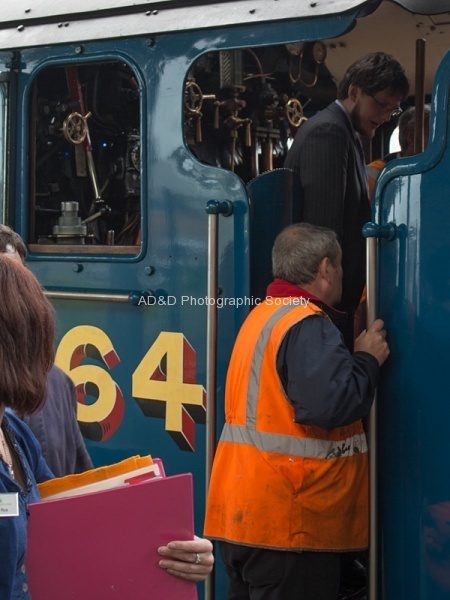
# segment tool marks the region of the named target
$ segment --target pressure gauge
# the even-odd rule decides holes
[[[295,42],[293,43],[289,43],[285,44],[285,46],[287,50],[291,55],[296,56],[300,56],[303,51],[305,43],[306,42]]]
[[[319,41],[316,41],[313,45],[312,50],[312,54],[313,58],[316,63],[317,64],[321,64],[325,61],[327,53],[326,47],[324,43]]]
[[[138,171],[140,170],[140,143],[139,141],[134,144],[134,145],[131,150],[131,161],[135,169]]]

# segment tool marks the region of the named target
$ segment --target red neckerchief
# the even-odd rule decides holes
[[[323,301],[304,289],[283,279],[275,278],[273,282],[268,286],[266,296],[269,297],[302,297],[308,299],[325,312],[340,330],[342,329],[347,319],[347,313],[336,309],[330,306]]]
[[[323,303],[321,300],[302,288],[287,281],[279,278],[275,278],[273,282],[268,286],[267,291],[267,296],[274,297],[303,297]]]

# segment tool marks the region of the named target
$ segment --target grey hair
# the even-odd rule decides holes
[[[402,113],[400,117],[398,122],[399,130],[399,143],[402,151],[406,150],[409,142],[408,137],[409,132],[415,130],[415,107],[410,107]],[[429,130],[430,116],[430,105],[424,105],[424,126],[425,130]]]
[[[327,256],[333,265],[337,267],[337,263],[340,247],[336,233],[330,229],[305,223],[296,223],[285,228],[276,238],[272,252],[272,268],[274,277],[285,280],[296,285],[308,284],[314,280],[318,272],[321,261]]]

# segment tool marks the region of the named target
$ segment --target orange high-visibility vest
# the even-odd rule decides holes
[[[378,177],[381,171],[387,163],[381,159],[379,159],[374,161],[367,165],[366,169],[367,169],[368,180],[369,184],[369,197],[372,203],[373,197],[373,193],[375,184]]]
[[[250,313],[240,331],[233,351],[227,376],[225,401],[226,421],[214,459],[207,505],[204,536],[246,545],[285,550],[306,550],[339,551],[362,549],[368,546],[368,477],[367,442],[361,421],[329,431],[296,423],[293,406],[287,398],[276,370],[276,358],[279,347],[287,331],[302,319],[316,315],[327,318],[316,305],[294,305],[300,298],[268,298]]]

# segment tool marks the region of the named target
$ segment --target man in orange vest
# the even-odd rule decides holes
[[[229,366],[226,385],[226,420],[213,465],[206,515],[205,536],[217,540],[229,577],[229,600],[337,600],[340,576],[340,553],[364,549],[368,544],[368,480],[367,443],[361,419],[369,413],[380,369],[389,354],[383,322],[378,320],[356,340],[354,354],[349,353],[339,328],[345,324],[345,314],[332,307],[340,302],[342,290],[341,251],[336,234],[329,229],[298,222],[283,230],[275,242],[272,255],[274,281],[269,287],[266,299],[249,314],[238,335]]]

